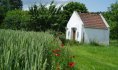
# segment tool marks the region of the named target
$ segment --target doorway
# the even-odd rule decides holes
[[[83,31],[83,37],[82,41],[84,44],[84,38],[85,40],[84,36],[85,38],[84,33]]]
[[[76,31],[77,29],[76,28],[72,28],[72,39],[75,40],[76,36]]]

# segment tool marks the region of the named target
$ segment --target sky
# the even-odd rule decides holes
[[[100,12],[107,11],[108,10],[108,6],[109,8],[111,4],[116,2],[118,0],[55,0],[55,3],[58,5],[65,4],[72,1],[79,2],[85,4],[85,5],[87,8],[89,12],[99,12],[102,11]],[[49,3],[53,0],[22,0],[23,2],[23,8],[24,10],[28,10],[28,8],[34,4],[38,4],[37,5],[41,3],[46,4],[51,4]]]

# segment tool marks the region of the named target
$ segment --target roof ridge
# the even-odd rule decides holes
[[[97,14],[98,15],[102,13],[99,12],[85,12],[87,13],[83,12],[78,12],[78,14]]]

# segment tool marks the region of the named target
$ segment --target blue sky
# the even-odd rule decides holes
[[[80,2],[85,4],[88,10],[88,11],[93,12],[106,11],[107,11],[108,7],[110,7],[111,4],[116,2],[118,0],[55,0],[56,4],[58,4],[58,5],[67,3],[71,1],[75,1]],[[53,0],[22,0],[23,2],[23,9],[27,10],[29,6],[30,6],[34,4],[45,3],[43,4],[48,4]]]

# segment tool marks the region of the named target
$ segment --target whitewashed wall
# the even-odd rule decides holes
[[[109,45],[109,28],[108,30],[106,29],[96,29],[88,28],[84,28],[84,42],[86,43],[90,43],[91,41],[95,41],[99,43],[100,44]]]
[[[84,36],[84,42],[89,43],[92,41],[95,41],[101,44],[109,45],[109,30],[109,26],[104,18],[100,13],[100,15],[108,29],[108,30],[102,29],[96,29],[88,28],[84,28],[83,23],[79,15],[76,11],[74,11],[68,23],[67,22],[66,31],[66,39],[72,39],[73,35],[72,28],[77,28],[76,33],[76,35],[75,40],[81,42],[82,42]],[[79,36],[77,38],[77,32],[79,32]]]
[[[82,22],[80,17],[76,11],[75,10],[71,17],[68,23],[67,24],[66,35],[66,39],[72,39],[73,36],[71,35],[73,35],[72,30],[72,28],[77,28],[76,33],[76,35],[78,31],[79,33],[79,35],[77,39],[77,34],[75,38],[76,41],[80,41],[81,43],[82,32],[82,28],[83,22]],[[70,34],[68,36],[68,32],[70,31]]]

